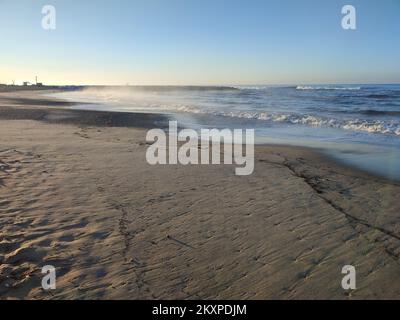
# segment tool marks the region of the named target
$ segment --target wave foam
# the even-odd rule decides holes
[[[286,123],[296,125],[305,125],[315,127],[326,127],[364,132],[380,134],[388,134],[400,136],[400,123],[396,121],[368,120],[362,120],[358,119],[354,120],[344,120],[327,118],[311,115],[289,114],[271,114],[264,112],[259,113],[255,112],[221,112],[201,110],[192,107],[185,110],[181,109],[180,111],[184,111],[194,113],[212,114],[218,116],[241,118]]]
[[[323,86],[298,86],[297,85],[296,90],[360,90],[363,88],[359,87],[341,87]]]

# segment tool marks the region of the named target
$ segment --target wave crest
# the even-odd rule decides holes
[[[360,90],[363,88],[361,87],[341,87],[323,86],[298,86],[297,85],[296,90]]]
[[[357,131],[380,134],[387,134],[400,136],[400,123],[396,121],[368,120],[362,120],[358,119],[352,120],[344,120],[320,117],[312,115],[286,114],[271,114],[264,112],[259,113],[255,112],[209,112],[191,107],[188,109],[181,109],[181,111],[196,113],[205,113],[220,116],[240,118],[251,119],[291,124],[296,125],[304,125],[316,127],[327,127],[348,130]]]

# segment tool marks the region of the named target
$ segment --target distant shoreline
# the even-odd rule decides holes
[[[195,91],[212,90],[222,91],[229,90],[240,90],[236,87],[232,86],[211,86],[181,85],[183,86],[175,85],[113,85],[60,85],[62,86],[54,85],[49,86],[45,85],[40,86],[34,85],[23,86],[19,85],[4,85],[0,84],[0,92],[30,91],[38,91],[57,90],[61,91],[82,90],[86,88],[94,88],[98,89],[107,88],[113,88],[122,89],[124,88],[135,89],[135,88],[146,91],[147,90],[151,91],[154,90],[167,90],[165,91],[182,89],[189,90],[197,90]]]

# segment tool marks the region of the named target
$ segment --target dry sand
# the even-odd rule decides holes
[[[261,146],[256,148],[255,172],[250,176],[236,176],[232,165],[184,166],[180,165],[150,166],[145,159],[146,145],[145,140],[146,128],[164,123],[160,116],[76,111],[61,109],[70,103],[40,98],[33,93],[0,93],[0,298],[45,299],[330,299],[400,298],[400,222],[399,185],[337,164],[305,148]],[[45,292],[41,288],[41,268],[49,263],[57,269],[57,290]],[[342,267],[349,264],[355,266],[357,273],[357,289],[349,292],[341,289]]]

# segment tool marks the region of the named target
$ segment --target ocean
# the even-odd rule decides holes
[[[249,86],[227,87],[158,87],[152,86],[90,87],[54,94],[58,97],[83,103],[72,108],[91,110],[100,110],[130,112],[148,112],[165,114],[178,121],[180,125],[196,129],[205,128],[254,128],[256,133],[256,143],[263,143],[293,145],[317,148],[322,152],[338,160],[355,166],[361,169],[393,179],[400,180],[400,85],[299,85],[295,86]]]

